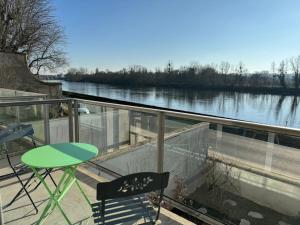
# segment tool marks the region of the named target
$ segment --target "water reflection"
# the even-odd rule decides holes
[[[294,127],[300,128],[300,116],[299,101],[300,97],[263,94],[255,94],[231,92],[203,91],[197,90],[166,88],[124,88],[100,84],[70,82],[63,82],[63,89],[69,91],[104,97],[121,100],[134,102],[151,105],[188,111],[224,117],[244,120],[276,125]]]

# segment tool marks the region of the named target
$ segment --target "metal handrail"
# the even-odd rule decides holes
[[[43,98],[43,99],[47,96],[45,95],[35,95],[33,96],[16,96],[4,97],[0,97],[0,101],[12,101],[19,100],[17,101],[24,100],[30,100],[34,99]]]
[[[159,114],[160,110],[153,108],[149,108],[137,106],[126,105],[124,104],[110,103],[98,101],[87,100],[83,99],[79,99],[77,98],[78,103],[89,104],[91,104],[104,107],[113,108],[119,109],[136,111],[141,112],[153,114]]]
[[[55,99],[43,100],[39,100],[21,101],[3,102],[0,103],[0,107],[20,106],[38,105],[48,104],[63,103],[69,103],[67,102],[75,100],[71,98],[67,98],[65,99]]]
[[[170,111],[172,110],[165,110],[135,106],[123,105],[115,103],[111,103],[96,101],[77,99],[78,103],[92,104],[95,105],[105,107],[137,111],[147,113],[156,114],[158,115],[163,112],[165,116],[169,116],[187,119],[196,120],[223,125],[239,127],[256,130],[264,131],[273,133],[277,133],[294,136],[300,136],[300,129],[296,128],[291,128],[287,127],[277,126],[246,121],[210,116],[189,113]]]

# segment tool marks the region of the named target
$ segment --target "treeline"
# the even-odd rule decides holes
[[[127,86],[143,86],[166,87],[196,88],[217,89],[244,90],[267,89],[276,89],[285,90],[289,89],[298,90],[300,81],[299,77],[300,69],[300,56],[282,61],[277,66],[273,61],[270,71],[264,71],[249,73],[242,62],[235,66],[227,62],[222,62],[218,65],[201,65],[197,63],[175,69],[170,61],[163,70],[159,69],[152,71],[140,65],[136,65],[114,72],[108,70],[104,71],[100,71],[97,69],[93,72],[88,73],[87,69],[82,68],[78,69],[74,68],[69,69],[64,80],[82,82],[89,82]]]

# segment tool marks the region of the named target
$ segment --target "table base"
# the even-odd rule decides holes
[[[39,219],[36,224],[42,224],[47,217],[49,215],[50,215],[53,210],[57,207],[69,225],[73,224],[71,222],[65,213],[60,204],[60,202],[71,187],[75,182],[76,185],[79,189],[81,193],[89,205],[91,205],[91,204],[75,176],[75,174],[77,166],[70,166],[64,168],[64,172],[53,193],[47,184],[43,176],[39,173],[37,169],[33,167],[31,167],[36,176],[42,183],[46,189],[50,196],[49,202],[48,203]]]

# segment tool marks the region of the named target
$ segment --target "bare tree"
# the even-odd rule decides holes
[[[276,69],[276,65],[274,61],[271,63],[271,74],[276,75],[277,70]]]
[[[299,87],[299,83],[300,67],[300,54],[299,56],[295,58],[291,58],[290,61],[291,68],[294,74],[294,85],[297,90]]]
[[[286,84],[285,77],[287,75],[288,69],[288,63],[286,61],[282,60],[279,65],[278,69],[278,73],[277,77],[279,78],[279,81],[282,87],[286,88]]]
[[[76,68],[69,68],[67,72],[67,74],[75,75],[78,74],[78,69]]]
[[[241,85],[243,80],[243,76],[247,73],[247,70],[243,62],[241,60],[237,66],[236,65],[235,72],[235,77],[234,82],[235,84],[233,85],[237,85],[239,86]]]
[[[223,61],[220,63],[219,69],[221,74],[224,75],[228,74],[231,66],[229,62]]]
[[[170,61],[169,60],[165,68],[165,72],[169,73],[169,74],[173,72],[174,71],[174,67],[172,62]]]
[[[236,69],[236,72],[240,77],[247,73],[247,70],[243,62],[241,61],[240,61]]]
[[[274,81],[277,76],[277,72],[276,63],[273,61],[271,64],[271,75],[273,76],[272,81],[272,87],[273,87],[275,82]]]
[[[63,49],[65,42],[65,38],[63,30],[57,23],[52,15],[53,9],[50,4],[50,0],[0,0],[0,51],[4,52],[19,53],[25,53],[28,57],[28,65],[34,73],[39,74],[41,69],[46,69],[53,72],[59,67],[61,67],[67,64],[66,55]]]

